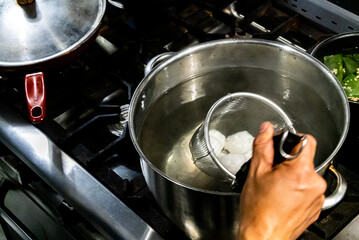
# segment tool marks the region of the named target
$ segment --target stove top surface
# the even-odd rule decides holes
[[[316,44],[335,33],[312,22],[293,11],[273,1],[229,1],[185,1],[158,0],[154,1],[123,1],[123,10],[108,4],[98,38],[80,56],[64,66],[48,70],[44,69],[47,100],[47,115],[43,122],[36,124],[29,122],[23,84],[23,74],[2,74],[0,81],[0,95],[2,100],[15,109],[17,116],[46,135],[60,150],[67,154],[119,199],[130,209],[165,239],[186,239],[187,237],[163,214],[148,188],[142,174],[138,155],[130,139],[125,120],[127,108],[136,87],[143,78],[146,65],[148,61],[159,54],[170,51],[176,52],[198,43],[222,38],[259,38],[283,42],[302,51],[310,52]],[[359,214],[359,167],[354,157],[359,134],[350,133],[346,142],[334,162],[339,171],[343,173],[348,183],[348,189],[345,198],[334,208],[324,211],[318,220],[304,232],[300,239],[332,239]],[[327,173],[328,191],[332,191],[335,186],[332,176]],[[4,150],[7,157],[9,152]]]

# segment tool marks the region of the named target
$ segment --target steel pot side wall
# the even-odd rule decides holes
[[[141,159],[141,167],[147,184],[150,190],[166,215],[192,239],[218,239],[227,240],[234,239],[238,228],[237,224],[239,201],[239,194],[230,194],[224,195],[198,191],[175,184],[160,175],[149,166],[145,160]]]

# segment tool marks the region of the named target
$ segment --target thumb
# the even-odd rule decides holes
[[[253,155],[251,165],[253,165],[257,167],[261,165],[267,169],[271,169],[273,165],[274,152],[273,143],[273,135],[274,131],[273,126],[270,122],[263,122],[260,126],[258,134],[253,143]]]

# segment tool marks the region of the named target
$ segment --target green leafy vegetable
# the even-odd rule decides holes
[[[359,62],[358,62],[354,59],[349,57],[345,57],[344,55],[343,60],[345,68],[345,72],[348,74],[353,74],[357,72],[359,68]]]
[[[336,76],[339,80],[342,84],[343,82],[344,74],[344,70],[343,66],[339,66],[338,70],[337,71]]]
[[[343,58],[342,54],[338,54],[334,55],[324,56],[324,64],[330,69],[338,69],[340,65],[341,67],[343,63]]]
[[[354,59],[359,62],[359,53],[354,53],[352,54]]]
[[[359,52],[350,52],[324,56],[323,62],[332,72],[337,78],[342,85],[346,93],[349,100],[355,101],[359,101]]]
[[[346,93],[349,98],[359,98],[359,76],[354,74],[348,74],[343,81],[343,87]]]
[[[343,61],[343,57],[342,54],[335,54],[337,55],[332,55],[324,56],[324,63],[336,76],[339,79],[340,83],[343,79],[344,75]]]

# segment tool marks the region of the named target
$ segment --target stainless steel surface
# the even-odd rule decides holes
[[[326,210],[333,207],[334,206],[344,198],[347,188],[347,183],[344,177],[337,171],[333,165],[330,165],[328,169],[330,171],[334,174],[337,180],[336,181],[337,184],[333,194],[328,197],[326,197],[326,199],[322,207],[322,210]]]
[[[22,229],[4,210],[0,208],[0,215],[3,221],[4,221],[11,226],[11,227],[18,235],[19,236],[24,240],[31,240],[36,239],[32,237],[34,236],[29,236],[29,234]],[[0,237],[3,237],[6,239],[5,236],[2,236],[0,233]]]
[[[150,190],[163,210],[172,221],[176,224],[188,235],[190,239],[214,239],[219,240],[234,239],[238,229],[237,217],[239,198],[239,194],[227,193],[218,194],[208,191],[197,191],[175,183],[167,177],[156,171],[154,167],[145,160],[141,158],[141,165],[144,176]]]
[[[60,149],[44,134],[34,126],[25,120],[17,113],[5,101],[0,101],[0,140],[20,158],[25,163],[44,180],[56,191],[60,194],[90,222],[102,233],[109,239],[163,239],[149,225],[140,218],[88,172],[84,169],[73,159]]]
[[[240,21],[243,21],[245,17],[241,14],[238,13],[235,8],[237,1],[235,1],[227,7],[224,11],[225,12],[231,15],[232,15]],[[284,43],[293,47],[301,51],[305,52],[306,50],[306,49],[299,46],[294,42],[290,41],[287,39],[281,36],[278,36],[276,40],[280,42]],[[264,33],[271,33],[271,30],[267,29],[263,26],[254,21],[249,24],[254,28]]]
[[[355,240],[359,239],[359,215],[353,219],[341,232],[332,239],[334,240]]]
[[[0,2],[0,27],[1,31],[0,36],[1,41],[0,46],[1,55],[0,62],[1,67],[27,66],[46,61],[66,54],[78,48],[92,36],[98,28],[102,20],[106,7],[106,0],[64,0],[60,1],[52,0],[36,0],[32,3],[25,6],[17,5],[15,0],[4,0]]]
[[[158,55],[152,58],[147,64],[144,72],[145,76],[152,71],[153,68],[158,64],[167,59],[177,53],[173,52],[165,52],[163,53]]]
[[[231,14],[232,15],[238,19],[239,21],[243,21],[245,17],[241,14],[237,13],[236,9],[235,8],[236,3],[237,5],[237,1],[235,1],[227,7],[229,8],[224,10],[226,11],[227,9]],[[269,30],[257,23],[253,21],[250,24],[252,27],[257,29],[263,32],[269,33],[271,31]]]
[[[120,1],[114,0],[108,0],[109,3],[114,6],[120,9],[125,9],[125,7]]]
[[[348,32],[348,31],[359,30],[359,16],[356,15],[326,0],[304,0],[300,1],[294,0],[277,0],[275,1],[298,13],[308,18],[312,21],[317,23],[337,33]]]
[[[310,133],[317,138],[318,146],[315,162],[316,172],[323,174],[331,163],[345,140],[349,126],[349,104],[343,90],[333,74],[319,61],[307,54],[280,43],[255,39],[245,40],[228,39],[209,42],[188,48],[161,63],[150,72],[137,87],[130,104],[129,127],[132,140],[141,157],[141,166],[148,186],[160,205],[168,216],[193,239],[233,239],[236,226],[238,194],[232,193],[226,185],[211,182],[211,179],[193,166],[188,145],[190,137],[202,122],[211,105],[220,97],[230,92],[243,91],[254,92],[270,99],[280,106],[292,120],[295,128],[298,132]]]

